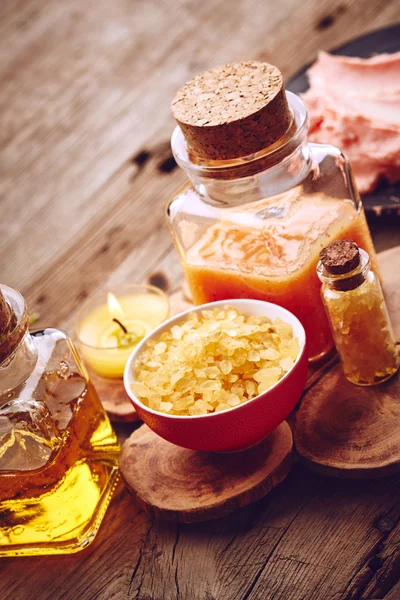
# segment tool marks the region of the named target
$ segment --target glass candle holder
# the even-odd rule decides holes
[[[83,303],[76,316],[74,326],[74,333],[84,360],[90,370],[102,377],[112,379],[121,379],[127,360],[133,349],[143,337],[167,318],[169,313],[169,305],[167,295],[159,288],[149,285],[122,285],[109,290],[104,290],[90,297]]]

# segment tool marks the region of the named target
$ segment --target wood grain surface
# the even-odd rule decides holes
[[[108,283],[141,282],[151,278],[171,291],[183,277],[164,220],[164,206],[169,196],[186,179],[172,160],[168,142],[173,126],[169,105],[176,89],[202,69],[233,60],[267,60],[279,66],[287,78],[316,56],[317,50],[332,48],[358,35],[400,20],[399,0],[174,0],[99,0],[95,2],[43,0],[2,0],[0,4],[0,280],[23,291],[32,311],[42,314],[38,326],[60,325],[69,330],[74,311],[85,296]],[[335,481],[296,465],[284,482],[259,502],[208,524],[177,525],[156,521],[141,511],[121,482],[94,543],[81,553],[67,557],[4,559],[0,562],[0,599],[5,600],[131,600],[240,600],[398,600],[400,596],[400,480],[396,476],[377,481]],[[400,225],[393,219],[370,223],[378,251],[400,244]],[[127,437],[135,425],[118,425],[121,440]]]

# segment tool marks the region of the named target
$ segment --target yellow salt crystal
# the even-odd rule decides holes
[[[212,379],[218,377],[219,373],[220,375],[220,370],[216,367],[212,366],[214,367],[208,367],[207,370],[207,377],[212,378]]]
[[[229,396],[229,392],[226,390],[222,389],[217,391],[212,392],[212,399],[207,401],[213,404],[226,403],[227,400]]]
[[[300,350],[300,346],[298,338],[293,338],[289,343],[288,353],[293,360],[296,360]]]
[[[171,385],[173,386],[183,377],[185,373],[184,369],[177,369],[176,371],[171,374],[170,381]]]
[[[161,365],[162,364],[158,361],[156,361],[150,360],[152,361],[148,361],[146,366],[149,368],[159,368]]]
[[[173,338],[177,340],[182,338],[184,332],[183,331],[180,326],[173,326],[171,329],[171,333]]]
[[[286,336],[292,335],[292,325],[278,318],[277,318],[274,323],[275,327],[276,327],[280,334],[284,334]]]
[[[271,379],[273,378],[266,380],[259,383],[257,391],[258,391],[258,394],[260,394],[266,391],[272,387],[279,379],[277,378]]]
[[[227,400],[227,404],[232,407],[235,406],[239,405],[241,402],[241,401],[238,395],[233,393],[230,393]]]
[[[256,395],[257,391],[257,387],[254,381],[246,381],[245,386],[248,396],[252,396]]]
[[[207,374],[205,370],[203,369],[196,369],[195,367],[194,372],[195,376],[198,378],[204,378],[204,380],[207,376]]]
[[[232,337],[236,337],[238,334],[238,330],[236,329],[230,329],[226,331],[227,334]]]
[[[248,353],[247,360],[249,361],[256,362],[260,361],[260,353],[256,351],[252,350]]]
[[[194,404],[195,400],[193,395],[190,395],[177,400],[173,403],[173,407],[174,411],[183,411],[187,409]]]
[[[237,396],[242,396],[244,393],[245,389],[245,385],[243,382],[239,381],[230,386],[232,387],[231,388],[232,393],[239,395]]]
[[[251,369],[243,374],[243,380],[250,380],[254,379],[254,375],[258,372],[258,369]]]
[[[146,398],[153,394],[152,393],[147,386],[142,383],[138,382],[132,382],[131,385],[131,389],[137,396]]]
[[[227,375],[228,374],[232,371],[232,365],[231,361],[226,360],[222,360],[220,364],[220,370],[221,370],[223,374]]]
[[[145,399],[142,401],[148,405],[151,409],[156,410],[160,410],[161,399],[158,397],[151,397],[153,398]]]
[[[154,346],[154,350],[156,354],[160,354],[164,353],[167,347],[166,343],[164,342],[160,342]]]
[[[194,403],[196,407],[206,411],[212,411],[213,409],[213,407],[207,402],[203,400],[198,400]]]
[[[260,350],[260,355],[262,359],[267,360],[276,360],[280,358],[280,353],[276,350],[272,348],[270,348],[266,349]]]
[[[208,403],[201,400],[197,400],[194,405],[189,407],[189,414],[192,415],[201,415],[206,414],[209,412],[213,411],[213,407],[209,404]]]
[[[220,390],[222,386],[221,381],[210,380],[206,380],[206,381],[199,384],[199,389],[203,391],[209,390],[211,391],[215,391]]]
[[[259,371],[259,372],[254,375],[254,379],[255,381],[260,382],[279,377],[281,370],[279,367],[269,367]]]
[[[230,404],[222,403],[221,403],[215,408],[215,412],[218,412],[226,410],[231,408],[232,407],[228,405]]]
[[[228,320],[233,321],[238,315],[238,314],[237,310],[233,309],[229,309],[226,314],[227,321]]]
[[[287,372],[288,371],[291,369],[294,363],[293,359],[291,357],[288,357],[281,359],[279,363],[282,369]]]

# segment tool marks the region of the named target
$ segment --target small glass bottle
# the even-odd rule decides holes
[[[29,318],[23,297],[13,289],[0,284],[0,556],[60,554],[76,552],[84,548],[93,540],[102,520],[118,478],[118,441],[101,404],[72,343],[62,331],[49,329],[28,333]]]
[[[330,323],[337,350],[347,379],[357,385],[367,386],[380,383],[391,377],[399,368],[399,355],[379,280],[370,268],[370,261],[367,253],[350,240],[340,240],[332,243],[321,251],[317,270],[318,276],[322,283],[321,293]]]
[[[227,65],[203,73],[179,90],[173,103],[173,112],[178,124],[172,136],[172,150],[177,163],[185,170],[190,182],[180,189],[168,205],[167,214],[168,222],[193,299],[196,304],[233,298],[252,298],[276,303],[292,311],[300,320],[306,330],[308,353],[311,360],[319,360],[333,348],[333,340],[320,296],[321,285],[316,274],[319,251],[333,240],[350,237],[369,252],[375,272],[377,268],[375,252],[359,196],[354,186],[349,163],[339,149],[327,144],[309,143],[307,139],[308,124],[306,108],[299,96],[285,91],[279,70],[265,63],[250,62]]]

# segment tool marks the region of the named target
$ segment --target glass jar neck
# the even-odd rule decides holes
[[[360,255],[360,263],[356,268],[348,273],[336,275],[328,272],[320,260],[318,263],[317,268],[317,273],[320,280],[323,284],[337,291],[341,291],[343,292],[353,290],[363,284],[366,280],[370,271],[370,259],[368,253],[362,249],[359,249]]]
[[[16,316],[16,325],[9,333],[2,343],[3,348],[9,348],[9,353],[2,356],[0,364],[0,394],[3,394],[13,389],[21,384],[29,377],[37,362],[38,353],[36,345],[28,330],[29,321],[29,317],[24,299],[18,292],[7,286],[1,284],[1,291],[5,298],[6,302],[10,305]]]
[[[311,170],[311,155],[307,140],[308,123],[305,105],[299,97],[290,92],[286,92],[289,106],[292,114],[292,123],[286,134],[274,144],[253,155],[224,161],[208,161],[195,159],[191,154],[180,127],[176,127],[171,140],[172,149],[176,162],[184,169],[196,191],[204,201],[217,206],[235,206],[253,202],[280,194],[300,184]]]

